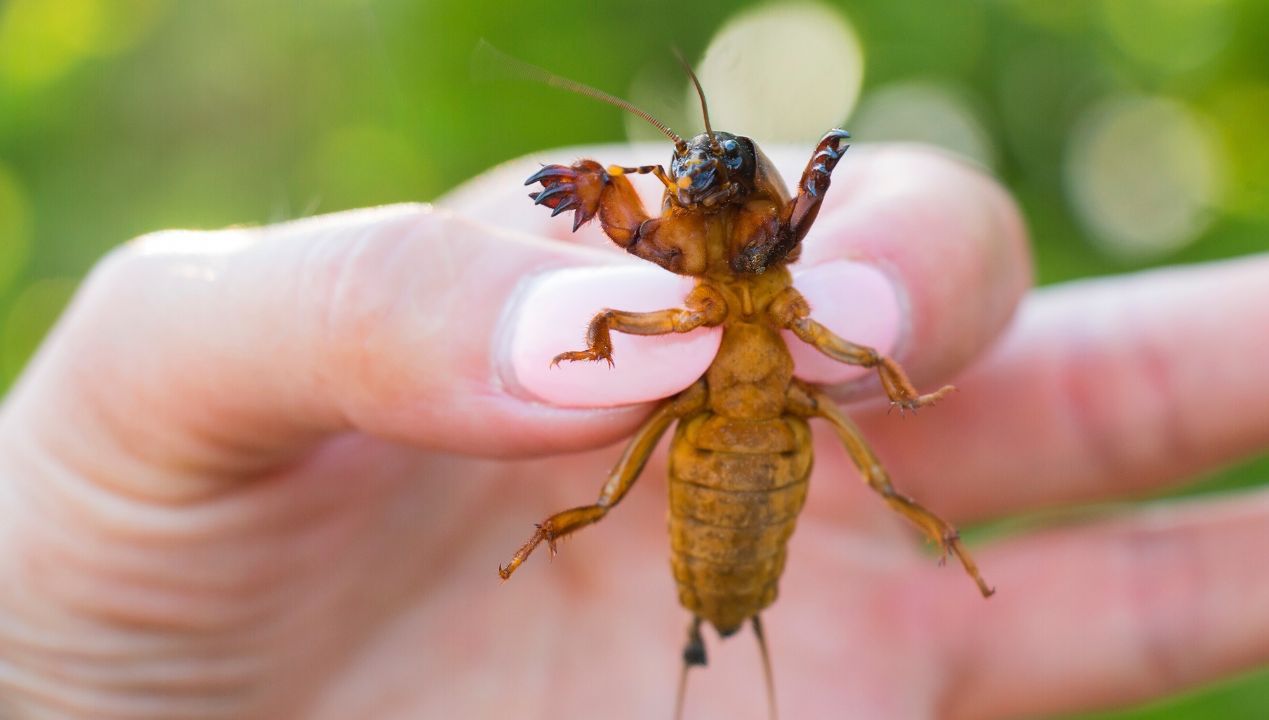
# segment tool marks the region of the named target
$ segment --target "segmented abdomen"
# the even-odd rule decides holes
[[[753,420],[729,418],[708,411],[680,421],[670,450],[670,530],[672,563],[682,605],[727,635],[774,601],[786,556],[786,545],[805,500],[812,457],[809,429],[803,419],[791,416]]]

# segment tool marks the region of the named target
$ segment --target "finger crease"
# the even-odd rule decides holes
[[[1086,327],[1072,331],[1057,373],[1060,395],[1067,408],[1066,414],[1076,435],[1077,444],[1090,463],[1087,481],[1099,487],[1107,483],[1136,479],[1153,484],[1156,473],[1143,468],[1178,466],[1191,450],[1167,352],[1153,340],[1147,319],[1137,317],[1121,306],[1101,322],[1085,317]]]

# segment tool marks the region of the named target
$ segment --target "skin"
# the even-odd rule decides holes
[[[98,266],[0,410],[0,716],[18,718],[503,717],[510,702],[522,716],[665,717],[671,709],[684,621],[667,571],[661,455],[615,516],[564,543],[560,557],[500,588],[491,570],[531,518],[588,497],[650,405],[608,409],[557,408],[513,393],[502,379],[496,339],[522,276],[617,261],[599,250],[544,240],[555,232],[524,203],[519,181],[535,167],[527,160],[491,172],[432,207],[389,208],[255,230],[162,234],[128,245]],[[1269,446],[1269,376],[1263,372],[1269,322],[1269,257],[1256,257],[1024,293],[1030,279],[1021,224],[1004,192],[978,173],[926,150],[898,148],[861,154],[839,169],[801,263],[853,257],[885,263],[906,293],[905,339],[894,353],[920,387],[954,377],[961,393],[906,421],[871,405],[851,413],[904,489],[955,524],[1074,504],[1136,498]],[[958,571],[937,567],[912,534],[856,477],[828,429],[817,425],[817,465],[777,602],[765,616],[783,715],[1005,719],[1138,702],[1269,661],[1269,577],[1256,560],[1269,540],[1269,497],[1264,491],[1186,502],[1133,504],[1096,518],[1023,533],[974,549],[999,594],[986,603]],[[752,715],[762,704],[754,649],[732,640],[713,648],[710,668],[694,677],[687,716]],[[661,148],[553,150],[548,157],[597,155],[632,166]],[[881,389],[867,380],[835,394],[879,398]],[[775,160],[796,171],[805,148]]]

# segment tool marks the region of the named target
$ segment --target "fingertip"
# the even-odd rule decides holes
[[[845,258],[873,266],[889,278],[900,301],[901,319],[893,350],[917,382],[953,375],[986,349],[1004,329],[1033,279],[1025,226],[1016,204],[1002,186],[980,170],[947,154],[918,146],[883,146],[865,154],[831,189],[818,222],[805,239],[804,264],[815,265]]]
[[[720,329],[700,329],[684,334],[646,336],[612,333],[612,362],[572,361],[552,362],[563,351],[585,349],[587,327],[592,317],[607,307],[639,312],[680,306],[691,289],[692,281],[653,267],[634,264],[552,270],[525,281],[513,300],[502,331],[506,338],[501,371],[508,387],[517,394],[563,407],[596,408],[644,402],[672,395],[693,383],[705,372],[721,341]]]
[[[891,352],[900,337],[905,316],[899,291],[887,273],[877,266],[843,260],[837,260],[803,268],[795,267],[794,285],[807,300],[817,321],[839,336],[849,338],[856,343],[873,347],[883,354]],[[831,385],[855,380],[871,371],[861,367],[847,365],[830,358],[800,340],[791,331],[784,331],[784,336],[794,360],[796,377],[809,382]]]

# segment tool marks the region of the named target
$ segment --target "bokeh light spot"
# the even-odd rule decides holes
[[[17,179],[0,163],[0,295],[4,292],[24,265],[29,251],[29,205],[24,192]]]
[[[1174,72],[1196,67],[1213,57],[1230,39],[1232,25],[1228,4],[1220,0],[1114,0],[1098,4],[1107,30],[1120,49],[1137,63],[1169,72]]]
[[[101,21],[101,30],[96,36],[96,43],[92,49],[94,54],[111,55],[124,52],[132,48],[148,34],[171,6],[170,0],[128,0],[128,2],[119,2],[109,3],[104,6]]]
[[[1094,106],[1077,122],[1066,154],[1065,175],[1068,192],[1076,211],[1096,241],[1111,254],[1142,261],[1167,254],[1193,241],[1211,223],[1213,206],[1218,204],[1222,164],[1218,148],[1203,120],[1185,106],[1166,98],[1116,97]]]
[[[864,59],[861,45],[850,23],[838,12],[820,4],[775,4],[745,12],[728,22],[713,38],[697,71],[709,99],[712,124],[715,128],[751,137],[758,141],[803,143],[815,140],[829,128],[840,125],[850,113],[858,97],[864,75]],[[689,86],[690,107],[697,104],[694,92]]]
[[[9,311],[0,328],[0,387],[7,387],[16,378],[27,361],[32,355],[69,301],[77,285],[75,280],[67,278],[46,278],[31,283],[20,292],[9,307]]]
[[[859,142],[892,141],[912,141],[929,143],[959,154],[987,168],[994,168],[996,160],[996,150],[990,137],[983,127],[976,112],[964,95],[948,85],[931,81],[913,81],[886,86],[865,95],[848,128]]]
[[[1214,121],[1219,127],[1225,147],[1234,150],[1228,156],[1229,180],[1226,185],[1224,207],[1240,216],[1255,220],[1269,220],[1269,109],[1269,83],[1242,82],[1221,87],[1215,94],[1210,105]]]
[[[0,15],[0,80],[18,87],[36,87],[58,79],[91,51],[101,29],[101,3],[97,0],[59,0],[55,3],[44,0],[11,0]]]
[[[56,81],[86,58],[117,53],[132,47],[148,32],[167,6],[166,0],[133,0],[115,3],[98,0],[12,0],[6,5],[0,5],[0,81],[17,88],[35,88]]]

